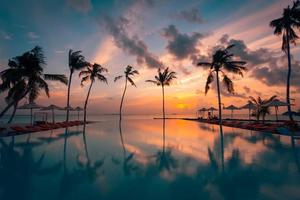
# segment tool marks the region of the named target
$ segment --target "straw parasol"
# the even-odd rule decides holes
[[[249,113],[249,119],[251,119],[251,110],[255,109],[256,107],[254,103],[253,105],[253,103],[249,101],[247,104],[239,108],[240,109],[248,109]]]
[[[84,110],[82,109],[84,108],[82,108],[78,106],[74,109],[74,110],[78,112],[78,121],[79,119],[79,112]]]
[[[211,107],[207,109],[207,111],[211,111],[212,113],[213,116],[213,112],[216,111],[217,111],[217,109],[213,107]]]
[[[276,121],[278,121],[278,109],[279,107],[283,107],[284,105],[284,107],[290,105],[286,102],[284,102],[277,99],[274,100],[268,104],[268,106],[273,107],[275,107]]]
[[[62,108],[58,106],[52,104],[48,106],[41,109],[42,110],[51,110],[52,112],[52,123],[55,123],[55,117],[54,110],[61,110]]]
[[[233,105],[231,105],[229,106],[224,108],[224,109],[229,110],[231,110],[231,119],[233,119],[233,111],[236,110],[241,110],[239,108]]]
[[[17,108],[20,109],[30,109],[30,120],[31,124],[33,123],[32,119],[33,113],[33,109],[40,109],[44,107],[40,105],[39,105],[34,102],[30,102],[32,103],[27,103],[26,105],[26,103],[23,105]]]

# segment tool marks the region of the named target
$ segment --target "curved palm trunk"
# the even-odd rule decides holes
[[[165,117],[163,120],[163,155],[165,152]]]
[[[73,73],[71,69],[70,72],[68,85],[68,89],[67,100],[67,108],[69,108],[70,104],[70,91],[71,87],[72,75]],[[67,109],[67,114],[66,119],[67,123],[69,120],[69,109]]]
[[[123,103],[125,95],[127,88],[127,79],[125,76],[125,86],[121,100],[119,114],[119,118],[120,122],[122,118],[122,111]]]
[[[286,100],[288,104],[287,109],[288,107],[289,117],[292,122],[294,120],[293,117],[291,110],[290,99],[290,86],[291,70],[291,62],[290,45],[290,39],[288,33],[287,35],[287,41],[288,39],[287,46],[287,50],[288,64],[288,68],[287,81],[286,96]]]
[[[19,102],[21,100],[28,94],[29,90],[28,88],[24,93],[24,94],[20,96],[20,98],[15,101],[10,102],[4,109],[0,114],[0,118],[2,118],[5,113],[13,106],[14,106],[14,105],[16,102],[17,100]]]
[[[119,130],[121,142],[123,150],[124,160],[126,156],[126,150],[123,137],[122,128],[122,123],[120,119],[119,121]]]
[[[219,116],[219,127],[220,131],[221,147],[221,158],[222,168],[222,172],[224,172],[224,139],[222,125],[222,109],[221,104],[222,106],[221,99],[220,89],[219,76],[219,71],[216,71],[217,79],[217,83],[218,99]]]
[[[91,81],[91,82],[87,95],[85,102],[84,109],[84,124],[86,121],[86,112],[88,101],[90,94],[91,89],[94,81]]]
[[[221,127],[222,123],[222,109],[221,104],[222,106],[221,99],[220,88],[219,77],[219,73],[220,72],[216,71],[217,79],[217,84],[218,100],[219,116],[219,124]]]
[[[165,103],[164,90],[164,85],[162,85],[162,89],[163,101],[162,99],[163,103],[162,101],[163,105],[163,119],[165,119]]]
[[[14,107],[14,109],[12,114],[8,122],[9,125],[12,121],[15,115],[18,105],[19,102],[15,102]]]

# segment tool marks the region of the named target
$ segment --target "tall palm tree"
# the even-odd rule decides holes
[[[172,71],[169,71],[169,68],[166,68],[162,73],[161,68],[159,68],[158,71],[158,75],[156,75],[154,80],[146,80],[146,82],[154,83],[155,84],[162,87],[163,102],[163,119],[165,119],[165,105],[164,88],[165,86],[169,86],[173,80],[177,78],[176,76],[176,72]]]
[[[81,56],[81,51],[74,51],[71,49],[69,50],[68,59],[68,63],[70,72],[69,77],[68,87],[67,102],[67,108],[71,107],[70,106],[70,94],[72,78],[73,73],[77,70],[80,70],[84,68],[89,66],[90,64],[86,61],[84,56],[82,54]],[[66,121],[69,121],[69,109],[67,109],[67,112]]]
[[[139,74],[139,72],[132,67],[133,66],[128,65],[125,70],[124,72],[125,80],[125,85],[123,93],[121,100],[119,113],[120,121],[122,117],[122,111],[123,103],[125,95],[127,88],[127,83],[130,82],[130,84],[136,87],[136,85],[132,79],[134,76]],[[123,77],[123,75],[119,75],[121,76],[117,76],[114,80],[114,82],[115,82]]]
[[[234,47],[234,45],[230,45],[224,49],[219,49],[213,54],[211,62],[200,62],[196,65],[200,66],[209,67],[210,69],[205,88],[205,94],[208,94],[207,93],[210,88],[210,84],[213,82],[214,78],[214,73],[216,74],[217,84],[218,99],[219,109],[219,123],[221,126],[222,122],[222,106],[221,100],[219,76],[220,72],[223,77],[223,83],[226,87],[229,93],[234,93],[234,86],[232,80],[226,75],[225,71],[229,72],[243,76],[243,72],[247,69],[243,66],[247,63],[244,61],[237,61],[233,60],[234,55],[229,51],[230,49]]]
[[[44,74],[44,67],[46,64],[45,57],[41,47],[37,46],[31,50],[19,56],[12,58],[8,63],[9,68],[4,70],[0,74],[0,78],[2,79],[2,83],[0,85],[0,92],[8,91],[8,94],[6,98],[7,105],[0,115],[0,119],[13,105],[15,109],[18,104],[23,98],[27,97],[30,103],[37,99],[39,95],[41,90],[44,90],[48,98],[50,95],[49,87],[46,80],[50,80],[57,81],[67,84],[68,81],[65,75],[57,74]]]
[[[264,123],[266,115],[272,114],[271,113],[269,104],[273,102],[276,98],[278,96],[273,96],[267,99],[263,99],[260,97],[259,96],[256,100],[254,97],[250,96],[250,102],[254,104],[255,105],[255,109],[253,110],[253,114],[255,115],[257,120],[259,120],[262,115],[263,121]]]
[[[90,84],[85,102],[84,109],[84,122],[86,122],[86,111],[89,98],[91,89],[95,80],[98,79],[98,80],[107,84],[107,80],[105,76],[101,73],[105,72],[109,71],[108,70],[100,65],[101,64],[94,63],[93,65],[88,67],[84,70],[79,73],[80,78],[82,76],[81,84],[83,87],[83,83],[89,80],[90,80]]]
[[[300,39],[299,38],[295,31],[295,29],[300,29],[300,1],[298,0],[294,2],[292,7],[289,6],[283,10],[283,13],[281,17],[270,22],[270,26],[275,29],[274,30],[274,34],[277,35],[282,35],[282,50],[286,53],[288,61],[287,85],[286,92],[286,100],[288,104],[287,109],[288,107],[289,117],[292,122],[293,121],[293,117],[291,109],[290,100],[290,89],[291,67],[291,59],[290,44],[292,43],[296,45],[296,40]]]

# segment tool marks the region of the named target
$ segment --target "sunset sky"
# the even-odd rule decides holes
[[[208,61],[216,46],[225,46],[229,44],[237,44],[233,51],[240,59],[248,62],[244,78],[230,75],[234,80],[236,93],[230,96],[223,87],[222,99],[225,106],[232,104],[240,106],[246,103],[249,96],[256,96],[268,97],[276,94],[281,100],[285,99],[287,63],[285,55],[281,50],[281,37],[273,36],[273,30],[269,26],[270,21],[281,16],[283,8],[292,2],[288,0],[149,0],[100,0],[96,1],[86,0],[29,0],[25,1],[17,0],[1,0],[0,7],[0,71],[6,68],[8,59],[21,54],[37,45],[42,47],[47,58],[47,65],[44,72],[69,74],[68,63],[68,49],[81,50],[88,61],[99,63],[108,69],[108,85],[96,81],[92,90],[89,106],[89,113],[117,113],[124,84],[121,80],[114,84],[114,77],[121,75],[127,65],[133,65],[141,74],[135,78],[137,88],[129,87],[124,106],[125,113],[132,114],[153,114],[161,112],[161,89],[144,81],[153,78],[161,64],[168,67],[177,72],[177,79],[170,87],[166,88],[167,113],[194,113],[197,108],[217,105],[216,86],[211,89],[205,97],[204,88],[208,73],[207,69],[196,67],[197,61]],[[292,51],[293,59],[292,89],[291,96],[296,99],[295,109],[299,109],[300,91],[300,53],[299,48],[293,46]],[[51,96],[49,100],[43,93],[37,102],[44,105],[55,104],[65,107],[66,103],[67,86],[49,82],[51,86]],[[71,106],[83,106],[88,87],[80,87],[80,80],[76,71],[72,84]],[[4,95],[1,95],[0,108],[4,107]]]

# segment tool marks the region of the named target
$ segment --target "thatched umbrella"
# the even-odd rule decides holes
[[[249,101],[247,104],[239,108],[242,109],[248,109],[249,113],[249,119],[251,119],[251,110],[255,109],[256,107],[254,103],[253,105],[253,103]]]
[[[78,121],[79,119],[79,112],[84,110],[82,109],[84,108],[82,108],[78,106],[73,110],[77,111],[78,117]]]
[[[52,104],[48,106],[41,109],[42,110],[51,110],[52,112],[52,123],[55,123],[55,117],[54,110],[61,110],[62,108],[58,106]]]
[[[202,113],[201,112],[205,114],[205,112],[208,110],[206,108],[202,108],[198,110],[198,113]],[[199,114],[198,115],[199,117]]]
[[[281,101],[277,99],[274,100],[268,104],[268,106],[273,107],[275,107],[276,121],[278,121],[278,108],[283,106],[284,107],[288,106],[289,104],[286,102]]]
[[[32,103],[27,103],[26,105],[26,103],[23,105],[17,108],[20,109],[30,109],[30,123],[33,124],[32,117],[33,119],[33,109],[40,109],[44,107],[40,105],[39,105],[34,102],[30,102]]]
[[[233,119],[233,114],[234,110],[241,110],[239,108],[233,105],[231,105],[229,106],[224,108],[224,109],[229,110],[231,110],[231,119]]]
[[[219,110],[213,107],[211,107],[207,109],[207,111],[211,111],[212,113],[213,116],[213,112]]]

